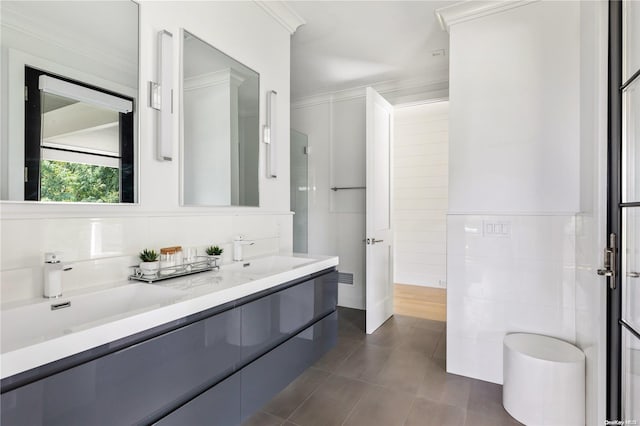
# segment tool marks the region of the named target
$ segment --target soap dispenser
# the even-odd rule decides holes
[[[44,298],[56,298],[62,296],[62,272],[70,270],[73,268],[64,265],[61,261],[60,255],[53,252],[45,252],[44,279]]]

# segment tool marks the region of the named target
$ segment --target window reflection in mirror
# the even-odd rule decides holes
[[[116,203],[133,201],[133,100],[129,98],[86,85],[80,82],[52,75],[26,66],[25,77],[27,96],[25,103],[25,200],[65,202],[87,202]]]
[[[182,128],[182,200],[184,205],[229,206],[259,206],[258,181],[259,131],[259,77],[258,73],[186,31],[183,31],[182,44],[183,53]]]
[[[14,201],[37,201],[113,203],[132,203],[137,201],[137,115],[138,93],[139,7],[136,1],[76,1],[66,0],[44,1],[0,0],[0,52],[2,67],[0,76],[0,199]],[[37,80],[27,83],[27,68],[38,70],[52,77],[122,98],[134,105],[134,111],[124,113],[70,94],[41,91]],[[25,95],[39,100],[39,104],[25,110]]]

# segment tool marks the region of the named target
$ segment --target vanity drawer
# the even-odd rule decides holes
[[[241,370],[241,396],[242,420],[244,421],[261,408],[305,370],[317,361],[334,346],[337,340],[337,312],[335,311],[329,315],[296,335],[271,351],[262,356]]]
[[[239,373],[235,373],[217,385],[203,393],[175,411],[153,424],[160,426],[231,426],[240,425],[241,420],[240,411],[241,378]]]
[[[319,319],[335,310],[337,302],[337,272],[334,271],[245,304],[240,307],[242,320],[241,335],[241,359],[243,364],[249,362],[282,342]]]
[[[240,333],[240,318],[238,310],[230,310],[67,370],[61,372],[3,394],[1,419],[2,425],[104,425],[144,423],[173,408],[178,402],[182,403],[234,371],[239,360],[240,348],[231,342],[237,341]]]

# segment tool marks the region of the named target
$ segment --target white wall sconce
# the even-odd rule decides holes
[[[277,178],[277,139],[276,135],[277,109],[277,92],[272,90],[267,92],[267,96],[266,123],[263,128],[263,142],[267,145],[266,156],[266,174],[268,178]]]
[[[149,106],[157,111],[156,116],[156,158],[160,161],[171,161],[173,156],[172,151],[173,145],[172,141],[173,131],[173,89],[172,85],[173,77],[172,67],[173,63],[173,59],[172,34],[165,30],[158,32],[158,61],[157,82],[149,82]]]

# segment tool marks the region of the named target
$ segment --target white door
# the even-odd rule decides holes
[[[393,314],[393,267],[391,202],[392,152],[393,108],[379,93],[369,87],[366,93],[366,255],[366,333],[371,334]]]

